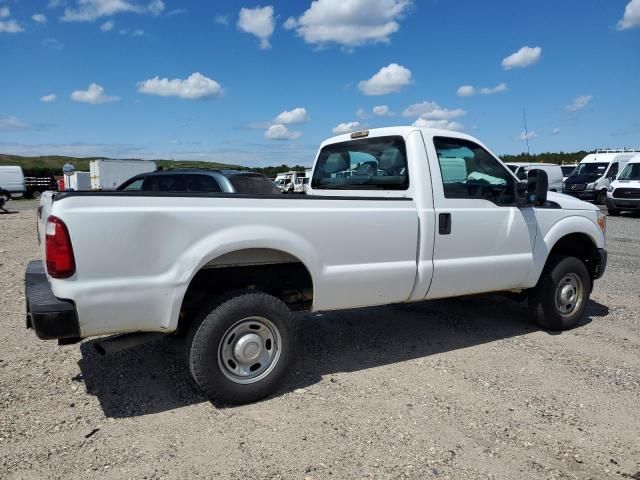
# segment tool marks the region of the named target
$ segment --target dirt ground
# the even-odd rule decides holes
[[[0,478],[204,478],[309,479],[346,478],[565,479],[640,478],[640,216],[608,217],[609,266],[604,278],[596,283],[585,321],[575,329],[557,335],[540,330],[527,321],[525,305],[498,295],[298,317],[303,324],[297,361],[281,391],[260,403],[232,408],[218,408],[202,397],[183,364],[178,341],[167,339],[106,357],[97,356],[90,341],[63,347],[41,340],[25,328],[23,275],[27,262],[38,257],[34,202],[14,202],[20,212],[0,217]]]

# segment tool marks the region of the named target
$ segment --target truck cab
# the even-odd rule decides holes
[[[599,205],[604,205],[606,201],[607,191],[611,183],[625,166],[631,158],[640,153],[640,151],[621,149],[607,149],[595,151],[596,153],[588,154],[578,165],[565,181],[563,188],[563,193],[574,196],[581,199],[594,201]]]

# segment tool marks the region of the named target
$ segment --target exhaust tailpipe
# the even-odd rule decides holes
[[[166,334],[153,332],[135,332],[133,333],[121,334],[109,337],[103,340],[100,340],[94,343],[94,347],[99,354],[104,355],[115,353],[132,347],[157,340],[162,337],[166,336]]]

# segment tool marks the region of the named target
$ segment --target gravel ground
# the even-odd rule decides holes
[[[22,202],[14,215],[0,215],[0,478],[165,478],[292,478],[307,479],[350,478],[563,479],[640,478],[640,216],[609,217],[609,265],[604,279],[596,283],[586,319],[579,327],[559,335],[541,331],[527,322],[524,304],[495,295],[318,315],[300,315],[304,324],[298,360],[283,389],[271,398],[252,405],[220,409],[202,397],[183,365],[177,341],[166,339],[107,357],[98,357],[89,341],[61,348],[54,342],[44,342],[25,329],[23,275],[27,261],[38,257],[33,202]]]

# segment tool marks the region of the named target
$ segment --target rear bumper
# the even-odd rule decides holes
[[[602,277],[605,271],[607,263],[607,249],[601,248],[596,250],[596,264],[594,270],[594,280]]]
[[[75,339],[80,337],[79,323],[74,303],[69,300],[58,299],[53,293],[49,284],[42,261],[33,261],[28,264],[25,274],[25,289],[27,320],[27,328],[33,328],[39,338],[44,339]]]

